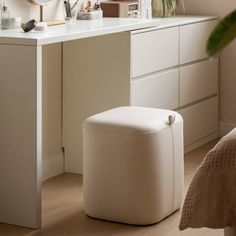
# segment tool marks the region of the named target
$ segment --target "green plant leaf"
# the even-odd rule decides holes
[[[236,38],[236,10],[235,10],[220,21],[211,34],[208,40],[207,45],[207,53],[211,56],[215,54],[225,47],[235,38]]]

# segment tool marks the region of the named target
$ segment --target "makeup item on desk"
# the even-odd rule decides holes
[[[79,0],[64,0],[64,4],[65,8],[66,16],[65,18],[66,20],[75,19],[77,18],[78,6]]]
[[[94,9],[97,10],[101,10],[101,6],[99,2],[96,2],[94,6]]]
[[[80,0],[77,0],[73,5],[71,8],[71,10],[72,12],[77,5],[79,1]]]
[[[93,8],[91,0],[88,0],[85,4],[85,8],[78,12],[77,19],[82,20],[94,20],[103,18],[103,12],[98,1],[97,4],[95,4]]]
[[[70,1],[69,0],[65,0],[64,3],[66,14],[66,19],[71,19],[72,18],[71,9]]]
[[[2,29],[17,29],[21,27],[21,17],[10,17],[8,18],[1,18],[1,21]]]
[[[36,31],[41,31],[42,32],[47,30],[48,26],[47,22],[37,22],[36,27],[33,29]]]
[[[21,27],[21,18],[19,17],[10,17],[10,12],[9,12],[5,1],[2,1],[1,12],[1,29],[16,29]]]
[[[71,2],[71,11],[72,19],[77,19],[77,15],[79,6],[78,2],[79,4],[79,0],[71,0],[70,4]]]
[[[97,10],[93,11],[79,11],[77,17],[77,19],[82,20],[93,20],[102,19],[103,17],[103,11],[101,10]]]
[[[86,4],[85,11],[90,12],[93,10],[92,4],[91,0],[88,0]]]
[[[48,26],[46,22],[37,22],[37,21],[33,19],[22,25],[22,27],[25,33],[26,31],[26,33],[34,29],[36,31],[46,31]]]
[[[1,18],[9,18],[10,16],[10,11],[9,13],[8,9],[6,5],[6,2],[4,1],[2,2],[1,13]]]
[[[36,20],[32,19],[34,20],[31,20],[26,23],[22,25],[22,29],[23,29],[25,33],[26,31],[26,33],[32,30],[36,27],[37,23]]]
[[[1,10],[0,11],[1,15],[0,13],[1,18],[0,22],[1,26],[2,24],[3,19],[8,19],[10,16],[10,14],[7,8],[5,1],[2,1],[1,4]],[[6,25],[3,27],[6,28]],[[3,29],[2,25],[1,28]]]

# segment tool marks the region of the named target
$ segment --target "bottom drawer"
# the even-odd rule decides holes
[[[184,136],[185,146],[189,145],[217,131],[218,131],[218,121],[219,117],[218,112],[218,96],[217,96],[207,100],[186,108],[182,110],[180,110],[180,114],[182,115],[184,122]]]

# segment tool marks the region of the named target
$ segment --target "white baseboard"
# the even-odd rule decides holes
[[[60,174],[64,173],[64,154],[62,153],[60,153],[55,156],[47,160],[43,160],[42,172],[43,180],[44,181],[50,178]]]
[[[226,135],[228,133],[233,129],[236,127],[236,124],[223,122],[220,122],[220,136],[222,137]]]
[[[219,132],[216,132],[212,134],[208,136],[207,136],[196,142],[187,146],[185,146],[184,151],[186,153],[187,153],[207,143],[213,140],[218,138],[219,136]]]
[[[233,129],[236,127],[236,124],[230,123],[220,122],[220,128],[219,133],[217,132],[210,135],[196,142],[185,147],[185,153],[187,153],[213,140],[217,138],[225,136],[228,133]]]

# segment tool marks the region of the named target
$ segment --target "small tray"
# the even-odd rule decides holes
[[[94,20],[103,18],[103,11],[101,10],[97,11],[85,12],[80,11],[78,12],[77,17],[78,20]]]

